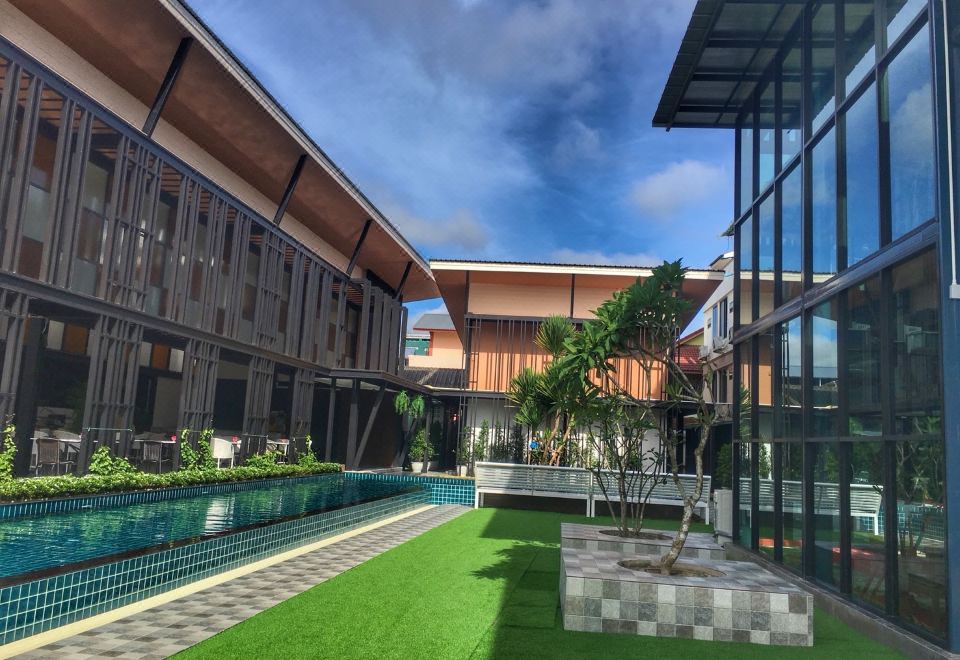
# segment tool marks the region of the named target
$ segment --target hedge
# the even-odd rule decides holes
[[[108,475],[89,475],[81,477],[70,475],[0,480],[0,502],[10,502],[115,492],[147,490],[154,489],[286,477],[296,477],[341,472],[342,466],[335,463],[313,463],[312,465],[280,464],[269,466],[245,466],[212,470],[190,469],[158,474],[140,472]]]

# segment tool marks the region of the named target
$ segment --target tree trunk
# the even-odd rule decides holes
[[[709,438],[711,427],[701,425],[701,437],[694,452],[696,472],[696,479],[694,493],[689,496],[685,496],[680,483],[675,456],[675,448],[672,449],[671,463],[672,475],[675,483],[684,500],[684,507],[680,527],[667,554],[662,558],[660,568],[662,574],[669,575],[683,548],[689,532],[695,505],[699,502],[702,495],[703,483],[703,465],[702,454]]]

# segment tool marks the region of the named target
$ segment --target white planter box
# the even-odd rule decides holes
[[[733,531],[733,491],[729,489],[716,489],[713,494],[716,510],[716,519],[714,522],[714,526],[717,533],[725,536],[732,537]]]

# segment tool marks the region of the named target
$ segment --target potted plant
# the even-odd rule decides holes
[[[429,470],[429,461],[432,452],[432,448],[429,443],[424,429],[420,429],[417,433],[411,446],[410,452],[411,468],[414,473],[425,472]]]
[[[467,476],[470,462],[470,447],[467,438],[462,438],[460,443],[456,451],[456,475],[462,477]]]

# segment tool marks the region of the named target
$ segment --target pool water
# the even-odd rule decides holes
[[[0,583],[16,582],[15,576],[25,577],[57,572],[61,568],[88,565],[191,542],[257,526],[385,498],[420,489],[407,483],[351,479],[341,473],[316,479],[273,482],[260,488],[107,508],[22,518],[0,522]]]

